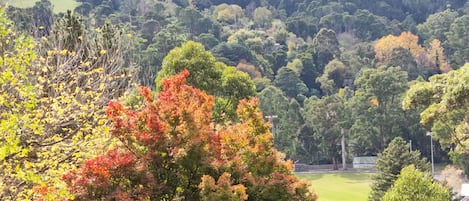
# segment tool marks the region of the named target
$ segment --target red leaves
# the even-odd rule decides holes
[[[146,103],[150,103],[154,101],[152,100],[154,100],[150,89],[146,87],[142,86],[140,88],[141,94],[144,99]]]
[[[93,159],[86,161],[81,167],[78,172],[70,172],[64,175],[63,178],[70,186],[93,186],[96,188],[102,187],[103,188],[109,187],[111,185],[110,180],[111,177],[120,174],[125,174],[125,172],[130,170],[135,167],[136,159],[131,153],[120,153],[115,149],[109,151],[106,155],[97,157]],[[77,192],[75,191],[82,192],[79,189],[71,190]]]
[[[168,92],[175,91],[179,91],[178,88],[180,88],[182,86],[187,86],[189,85],[185,85],[187,77],[189,76],[189,71],[186,69],[185,68],[182,72],[167,79],[165,79],[162,81],[162,85],[163,87],[162,91]]]
[[[160,200],[164,199],[171,200],[176,196],[183,197],[187,200],[199,200],[204,196],[224,196],[226,192],[232,196],[241,199],[261,200],[267,196],[267,192],[254,188],[266,188],[271,185],[270,189],[283,188],[282,192],[293,195],[284,195],[284,197],[294,197],[294,193],[287,185],[298,186],[298,180],[291,176],[289,165],[280,159],[280,155],[273,147],[268,125],[263,119],[259,111],[257,99],[241,101],[238,112],[241,122],[233,125],[214,125],[212,118],[213,97],[198,89],[184,84],[188,74],[187,70],[163,82],[163,89],[155,100],[149,88],[141,87],[141,94],[144,98],[146,106],[139,111],[126,110],[119,102],[110,102],[106,113],[113,123],[112,135],[119,138],[126,149],[125,153],[113,149],[105,155],[86,161],[78,171],[70,172],[63,177],[72,192],[80,199],[98,199],[114,197],[120,200],[141,199]],[[309,192],[306,186],[301,186],[305,192]],[[311,199],[296,199],[300,200],[313,200]],[[218,178],[217,182],[212,178]],[[214,128],[219,128],[217,132]]]
[[[36,186],[33,189],[34,192],[38,194],[40,198],[37,200],[41,201],[45,199],[42,198],[45,197],[49,194],[52,193],[54,193],[55,189],[45,184],[40,184]]]
[[[114,101],[110,101],[108,105],[108,107],[105,113],[110,118],[120,115],[124,109],[124,107],[120,102]]]

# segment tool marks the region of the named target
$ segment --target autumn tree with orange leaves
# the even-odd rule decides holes
[[[424,53],[426,51],[418,43],[418,36],[414,35],[409,32],[402,32],[399,36],[389,35],[379,39],[375,45],[375,49],[376,57],[380,62],[384,62],[388,60],[392,53],[393,49],[398,47],[402,47],[409,50],[413,57],[416,58],[420,54]]]
[[[428,49],[423,47],[418,43],[419,37],[409,32],[403,32],[398,36],[390,35],[383,37],[377,41],[374,47],[376,55],[375,56],[379,63],[384,65],[397,67],[393,60],[399,60],[401,64],[406,57],[405,51],[406,53],[411,56],[411,61],[405,62],[399,67],[409,73],[409,78],[414,79],[417,77],[411,74],[423,75],[421,71],[425,70],[431,75],[437,73],[446,73],[452,69],[446,61],[443,47],[441,46],[441,42],[437,39],[432,40],[428,45]],[[416,66],[411,65],[412,62],[416,63]]]
[[[78,170],[67,173],[63,178],[77,200],[113,199],[120,200],[277,200],[317,200],[317,195],[310,188],[308,184],[298,180],[292,173],[292,163],[283,160],[283,155],[273,147],[269,124],[265,123],[259,110],[257,99],[241,100],[237,111],[240,122],[227,126],[213,124],[211,111],[213,108],[214,98],[205,92],[185,84],[188,73],[185,69],[183,72],[163,81],[163,89],[155,99],[149,89],[142,87],[140,91],[146,105],[139,111],[126,109],[120,102],[110,101],[106,114],[113,123],[112,135],[120,141],[122,146],[103,155],[85,162]]]

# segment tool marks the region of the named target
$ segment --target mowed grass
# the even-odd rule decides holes
[[[319,201],[366,201],[369,193],[371,189],[370,186],[372,181],[371,177],[374,173],[356,173],[346,172],[344,173],[299,173],[297,174],[299,178],[310,180],[312,184],[312,187],[319,196]]]
[[[80,4],[74,0],[50,0],[53,6],[53,11],[56,13],[62,12],[66,12],[68,10],[72,10]],[[9,5],[22,8],[25,8],[34,6],[35,2],[39,1],[41,0],[0,0],[2,4],[2,5],[8,2],[10,4]]]

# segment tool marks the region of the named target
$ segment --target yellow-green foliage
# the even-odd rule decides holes
[[[32,38],[14,35],[10,21],[4,18],[2,10],[0,16],[0,112],[0,200],[33,200],[41,196],[48,200],[56,200],[70,197],[61,177],[67,170],[73,169],[82,161],[104,152],[110,143],[107,123],[103,109],[110,98],[116,98],[127,86],[129,74],[125,75],[122,69],[123,61],[121,54],[115,46],[103,42],[94,44],[86,41],[104,41],[104,35],[111,33],[107,27],[92,36],[97,40],[90,40],[84,33],[79,23],[69,29],[57,30],[49,39],[43,38],[44,45],[35,47]],[[67,16],[64,20],[71,23],[78,22],[72,16]],[[35,49],[39,50],[38,56]]]
[[[386,192],[382,200],[385,201],[406,201],[423,200],[442,201],[446,201],[451,200],[451,193],[450,189],[439,183],[433,179],[431,175],[427,172],[423,172],[417,169],[412,165],[404,168],[398,178],[394,183],[392,187]]]

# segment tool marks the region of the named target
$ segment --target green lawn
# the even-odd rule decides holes
[[[345,173],[297,173],[298,177],[312,181],[312,186],[315,192],[317,192],[319,196],[319,201],[366,201],[369,193],[370,192],[371,176],[374,173],[352,173],[349,172]]]
[[[53,9],[55,13],[61,12],[65,12],[67,10],[72,10],[80,4],[74,0],[50,0],[53,6]],[[7,2],[11,5],[17,7],[25,8],[28,7],[32,7],[38,0],[0,0],[1,3],[3,4]]]

